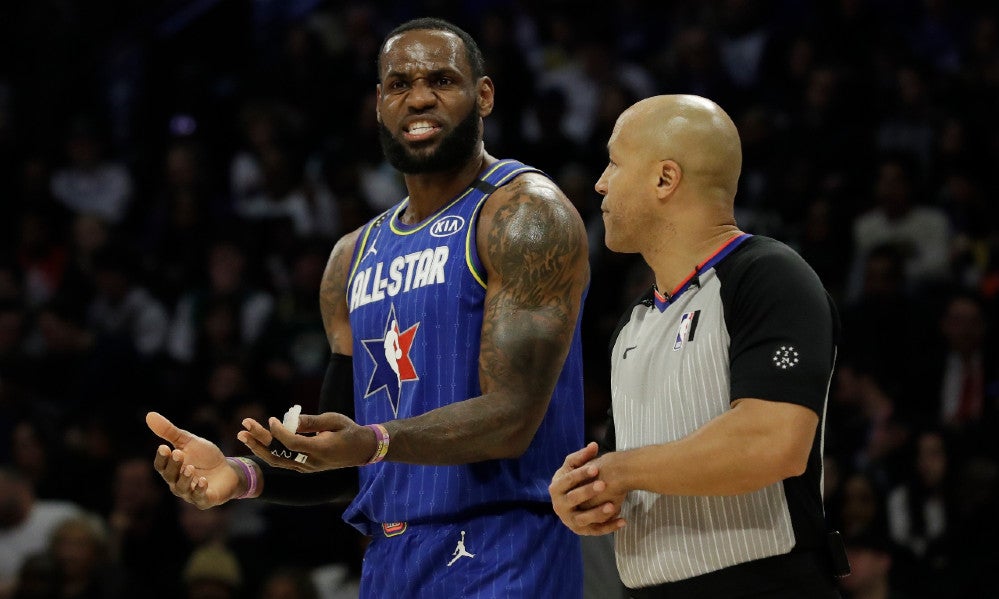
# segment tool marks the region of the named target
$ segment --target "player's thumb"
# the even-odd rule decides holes
[[[177,427],[165,417],[156,412],[148,412],[145,418],[147,425],[154,434],[170,443],[176,448],[182,448],[191,437],[190,433]]]

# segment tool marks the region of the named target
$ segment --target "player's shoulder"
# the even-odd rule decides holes
[[[539,202],[554,202],[559,203],[568,202],[566,195],[555,182],[546,174],[538,170],[527,170],[513,176],[496,189],[491,195],[490,199],[493,203],[502,202],[516,202],[528,204]]]
[[[342,235],[334,244],[331,254],[332,257],[347,255],[351,254],[362,235],[369,226],[366,224]]]
[[[325,275],[346,279],[355,255],[364,246],[366,234],[370,229],[371,222],[368,223],[342,235],[334,244],[330,252]]]
[[[512,224],[533,221],[535,227],[546,229],[552,227],[583,227],[582,219],[575,207],[557,183],[542,171],[527,167],[531,169],[516,174],[493,191],[483,204],[480,227],[492,228],[497,227],[504,228]]]
[[[556,183],[543,173],[532,169],[517,173],[492,192],[483,204],[476,226],[480,253],[488,270],[502,263],[513,265],[532,259],[543,262],[557,257],[556,262],[566,261],[572,264],[572,270],[584,278],[588,277],[586,229],[579,213]]]

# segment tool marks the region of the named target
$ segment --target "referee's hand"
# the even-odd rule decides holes
[[[624,526],[625,522],[619,515],[621,506],[619,502],[608,501],[592,507],[586,503],[606,490],[606,483],[599,479],[599,467],[591,462],[597,457],[598,448],[596,443],[592,442],[585,447],[567,456],[562,467],[554,473],[549,489],[554,510],[565,525],[579,535],[601,535],[616,531]]]

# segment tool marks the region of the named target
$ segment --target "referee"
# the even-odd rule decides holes
[[[742,232],[735,223],[733,205],[742,161],[740,139],[731,118],[714,102],[695,96],[659,96],[640,101],[620,115],[608,143],[609,163],[595,187],[601,195],[606,245],[615,252],[640,253],[655,273],[655,285],[624,314],[612,340],[612,423],[603,455],[594,443],[568,456],[549,486],[555,510],[570,529],[584,536],[615,532],[615,555],[620,576],[634,598],[838,598],[835,576],[848,570],[842,548],[825,529],[821,491],[821,465],[825,410],[839,332],[835,308],[814,271],[792,250],[775,240]]]

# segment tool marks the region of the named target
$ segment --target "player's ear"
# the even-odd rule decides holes
[[[380,83],[376,85],[376,91],[374,99],[375,105],[376,115],[376,119],[377,123],[381,124],[382,122],[380,111],[381,85]]]
[[[679,164],[670,158],[665,160],[659,161],[657,174],[658,180],[656,188],[657,192],[657,196],[661,199],[665,199],[672,195],[676,190],[682,178],[682,170]]]
[[[477,91],[477,105],[480,117],[484,117],[488,115],[492,112],[494,104],[495,88],[493,83],[488,76],[484,76],[479,79]]]

